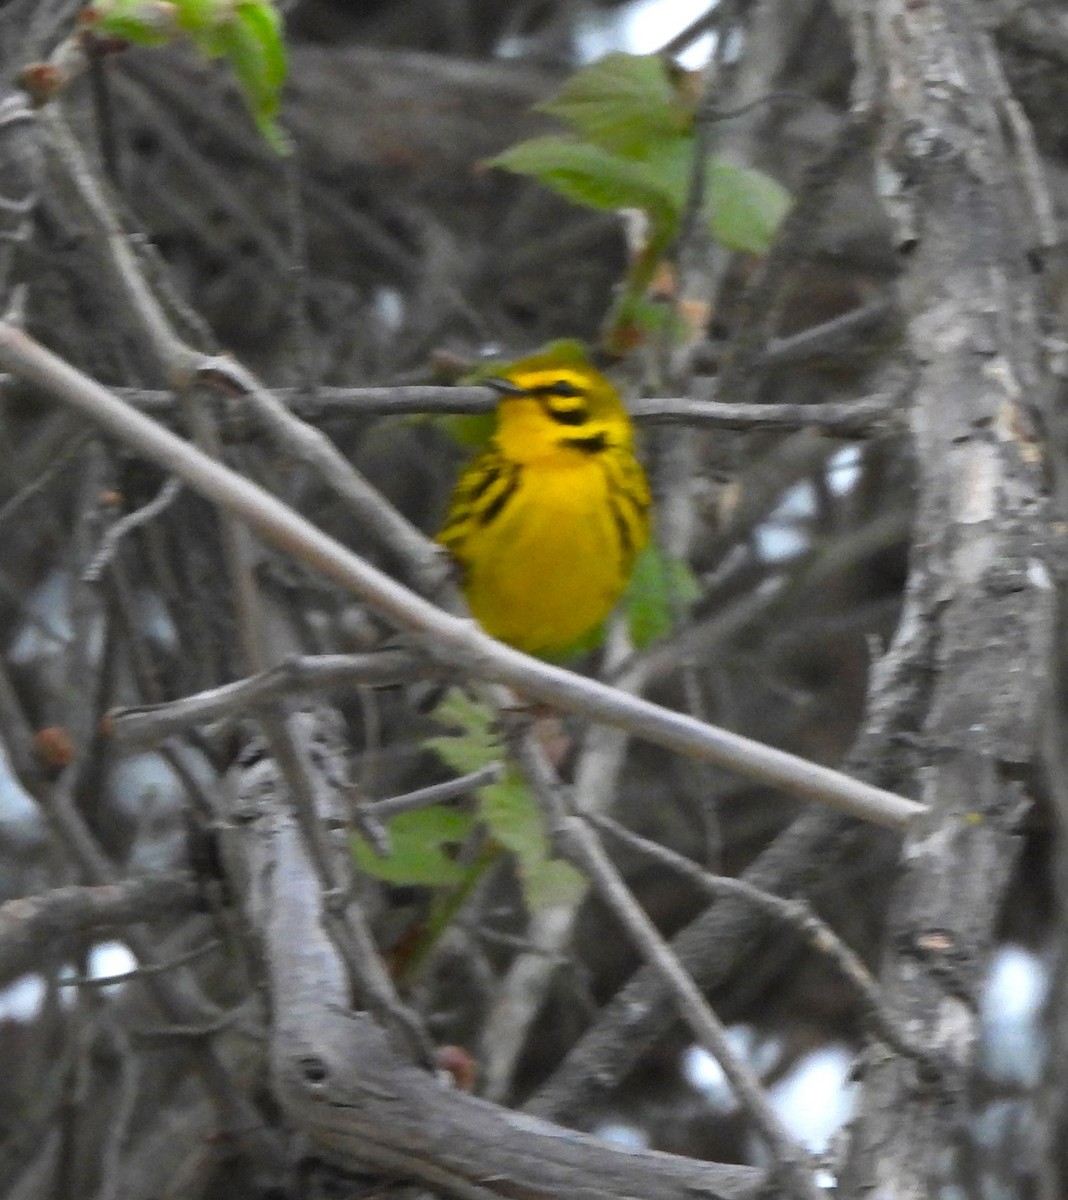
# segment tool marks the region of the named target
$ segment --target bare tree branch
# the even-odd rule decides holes
[[[132,925],[170,919],[184,912],[192,912],[201,906],[200,888],[187,873],[175,871],[98,886],[70,886],[9,901],[0,906],[0,985],[18,976],[41,967],[43,960],[52,954],[55,942],[111,932]]]

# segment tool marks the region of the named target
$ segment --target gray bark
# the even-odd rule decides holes
[[[1014,142],[1001,68],[970,4],[949,0],[921,5],[892,2],[855,6],[855,26],[862,65],[860,99],[882,112],[876,165],[906,264],[899,288],[917,380],[911,418],[920,490],[905,621],[926,631],[929,685],[919,697],[915,737],[902,749],[931,814],[907,838],[890,912],[882,974],[887,1001],[945,1063],[941,1079],[919,1080],[912,1065],[892,1058],[870,1058],[842,1181],[844,1195],[928,1197],[956,1175],[954,1155],[967,1111],[965,1086],[975,1063],[977,989],[1015,857],[1015,830],[1035,784],[1041,709],[1050,667],[1056,596],[1045,560],[1046,501],[1032,404],[1042,397],[1036,276],[1028,254],[1036,248],[1035,177],[1018,125]]]

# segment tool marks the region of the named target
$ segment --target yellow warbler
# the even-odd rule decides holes
[[[463,571],[463,587],[473,615],[488,633],[530,654],[553,654],[572,645],[606,618],[630,578],[637,553],[648,541],[650,493],[644,472],[634,455],[631,420],[612,384],[589,363],[579,349],[565,344],[509,365],[486,382],[500,394],[495,435],[462,474],[456,486],[446,520],[437,540],[451,552]]]

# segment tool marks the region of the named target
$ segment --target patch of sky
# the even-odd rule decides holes
[[[28,1022],[34,1019],[40,1011],[45,995],[45,983],[43,977],[37,974],[30,974],[19,977],[10,984],[0,990],[0,1020]]]
[[[683,1076],[695,1089],[703,1094],[713,1108],[726,1113],[736,1108],[736,1100],[720,1065],[704,1048],[695,1045],[687,1048],[683,1053],[680,1066]],[[776,1039],[763,1037],[748,1025],[737,1025],[727,1029],[727,1039],[734,1052],[748,1063],[751,1069],[761,1074],[773,1069],[782,1051]]]
[[[107,793],[109,801],[136,831],[127,862],[129,869],[140,872],[165,870],[180,864],[187,853],[187,830],[182,814],[187,801],[186,785],[181,776],[164,756],[154,750],[117,757],[110,765],[107,776]],[[185,768],[197,776],[206,788],[213,785],[215,777],[208,762],[196,751],[188,750],[183,755]]]
[[[595,61],[607,54],[620,51],[635,54],[654,53],[710,9],[708,0],[633,0],[610,11],[595,10],[588,13],[577,30],[577,45],[580,61],[584,63]],[[697,69],[707,62],[714,43],[713,35],[707,34],[698,38],[677,57],[681,65],[689,69]],[[511,35],[502,40],[497,49],[498,56],[505,58],[520,58],[531,49],[532,39],[519,35]]]
[[[101,980],[124,975],[135,969],[138,965],[135,957],[126,945],[120,942],[114,941],[96,944],[89,954],[87,975],[94,980]],[[103,985],[100,990],[107,994],[115,993],[125,985],[121,983],[112,985]]]
[[[646,1149],[649,1145],[649,1139],[647,1133],[633,1124],[620,1119],[609,1119],[597,1125],[593,1130],[594,1135],[602,1140],[631,1149]]]
[[[402,292],[393,287],[381,286],[373,293],[372,306],[375,315],[383,330],[390,333],[395,333],[401,329],[405,319],[406,304]]]
[[[855,1091],[849,1080],[855,1054],[847,1047],[839,1043],[831,1043],[804,1056],[779,1080],[769,1089],[768,1096],[788,1130],[813,1153],[822,1154],[827,1150],[830,1140],[852,1115]]]
[[[1030,1088],[1038,1083],[1046,1051],[1041,1028],[1041,1012],[1048,989],[1048,969],[1037,955],[1019,945],[1007,944],[994,953],[980,999],[980,1027],[979,1068],[989,1079]]]
[[[643,54],[655,52],[709,10],[708,0],[635,0],[614,10],[594,13],[582,26],[579,36],[579,46],[583,61],[593,61],[613,51]],[[681,54],[679,60],[684,67],[695,69],[705,64],[712,49],[713,37],[710,33],[699,38]]]
[[[848,494],[854,487],[860,474],[861,456],[861,447],[855,443],[841,447],[828,461],[826,469],[827,485],[832,494],[840,496]]]
[[[65,647],[74,638],[70,603],[71,575],[67,569],[57,568],[49,573],[29,593],[22,607],[21,620],[13,636],[8,656],[13,665],[22,667],[65,652]],[[94,625],[89,654],[95,660],[102,647],[101,627],[98,620]]]
[[[21,619],[14,633],[7,657],[15,667],[28,667],[66,653],[66,647],[74,638],[72,606],[72,574],[66,568],[57,568],[46,575],[28,594],[22,606]],[[136,615],[147,638],[162,651],[174,654],[178,649],[178,634],[167,609],[158,593],[147,589],[136,589],[133,599]],[[100,612],[91,611],[89,617],[89,635],[86,641],[86,658],[90,664],[97,661],[103,649],[103,622]]]
[[[46,991],[45,979],[38,973],[23,975],[0,990],[0,1019],[28,1023],[37,1018],[45,1001]],[[101,979],[126,974],[138,965],[129,948],[119,942],[104,942],[92,947],[87,959],[87,974],[90,979]],[[59,989],[59,1001],[65,1007],[70,1007],[75,1001],[75,989],[67,987]],[[61,978],[72,979],[75,971],[68,965],[61,974]],[[114,992],[125,985],[118,984],[101,988],[105,994]]]
[[[0,744],[0,844],[18,851],[31,850],[41,847],[48,839],[49,832],[47,824],[39,808],[23,787],[13,770],[6,749]],[[3,885],[0,881],[0,899],[5,898]]]
[[[803,523],[816,512],[816,492],[808,481],[802,480],[787,489],[779,502],[754,534],[758,554],[765,562],[780,562],[792,558],[805,551],[810,543],[810,535]]]

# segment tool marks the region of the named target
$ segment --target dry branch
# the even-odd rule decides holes
[[[965,1082],[974,1068],[977,1035],[976,1002],[984,961],[996,938],[998,912],[1020,846],[1014,832],[1030,797],[1024,784],[1038,758],[1037,735],[1053,657],[1054,591],[1045,559],[1045,487],[1030,406],[1042,393],[1039,297],[1031,256],[1048,205],[1034,206],[1033,160],[1018,137],[1019,114],[1006,112],[1007,88],[974,5],[955,0],[881,2],[843,5],[852,18],[858,73],[855,104],[881,116],[876,153],[886,207],[906,259],[900,290],[907,345],[917,369],[911,423],[918,466],[919,499],[905,619],[929,648],[930,683],[917,693],[915,757],[904,747],[889,750],[921,785],[931,808],[908,834],[891,911],[882,975],[887,1001],[948,1068],[945,1088],[919,1087],[914,1064],[900,1060],[871,1062],[842,1180],[848,1194],[930,1195],[952,1170],[946,1156],[966,1117]]]
[[[111,932],[131,925],[169,919],[195,910],[200,904],[200,889],[186,872],[169,872],[152,876],[92,887],[72,886],[9,901],[0,907],[0,986],[23,973],[38,969],[54,953],[54,942]]]

